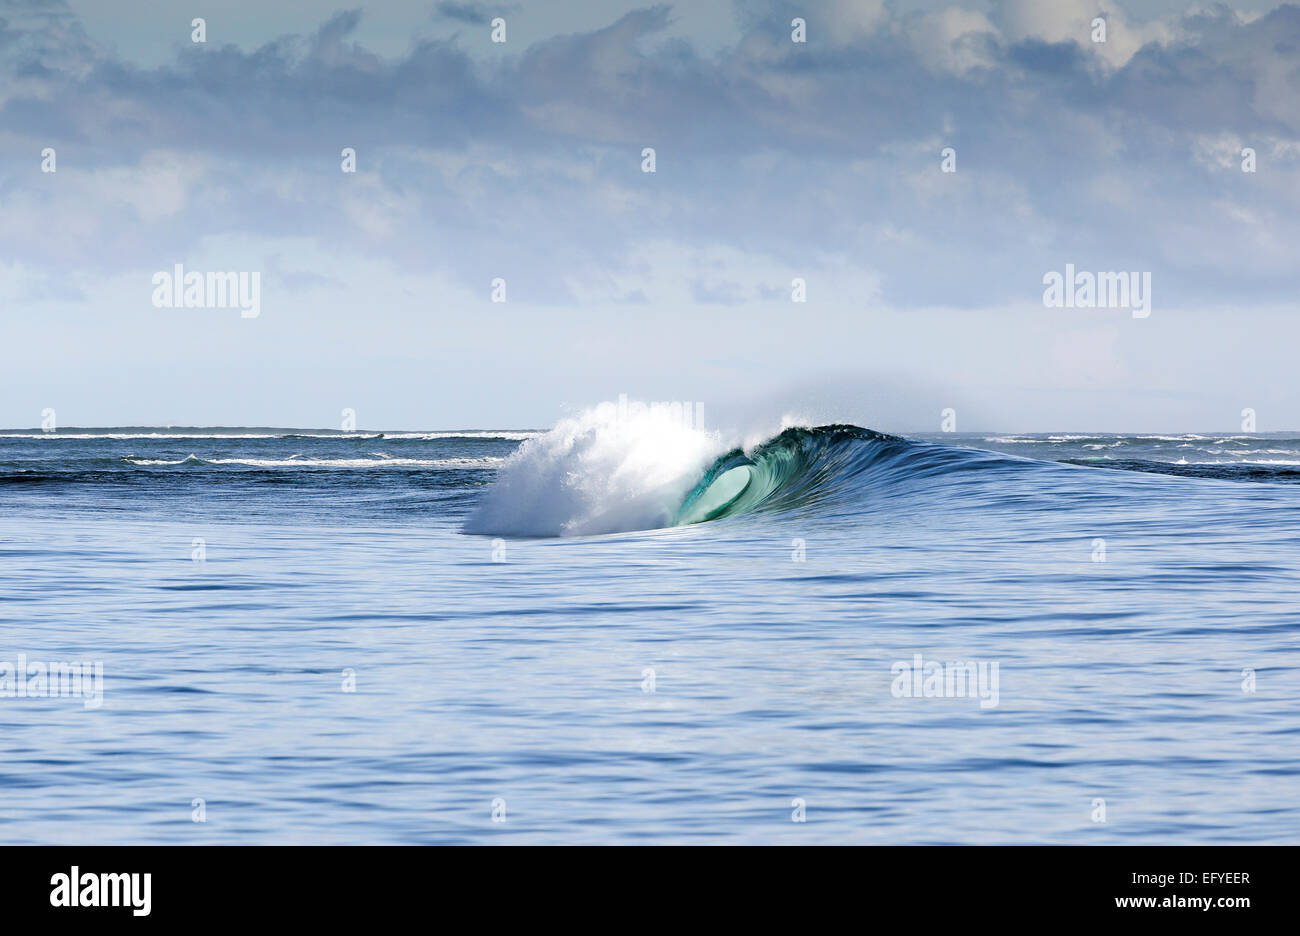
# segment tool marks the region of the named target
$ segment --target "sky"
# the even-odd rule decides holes
[[[718,424],[761,423],[786,416],[905,432],[936,431],[950,408],[959,431],[1236,431],[1249,407],[1260,431],[1300,429],[1300,6],[1014,0],[892,2],[873,0],[705,0],[664,6],[612,0],[376,3],[129,0],[0,0],[0,427],[34,427],[51,408],[60,426],[189,425],[336,427],[348,408],[361,428],[538,428],[601,400],[698,401]],[[1150,274],[1150,312],[1045,305],[1044,276],[1074,270]],[[183,270],[259,274],[259,315],[228,307],[160,308],[154,275]],[[193,17],[204,17],[204,42],[194,42]]]

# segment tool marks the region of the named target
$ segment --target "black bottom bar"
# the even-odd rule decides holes
[[[949,925],[960,920],[1015,922],[1122,920],[1184,924],[1201,921],[1218,926],[1288,919],[1296,909],[1291,883],[1296,856],[1294,848],[1208,847],[1073,848],[1045,847],[824,849],[819,853],[738,849],[706,854],[673,848],[600,854],[578,848],[541,855],[532,849],[458,851],[455,856],[414,848],[270,847],[57,847],[6,848],[0,859],[5,926],[25,920],[86,923],[113,920],[131,925],[270,921],[372,924],[429,909],[497,921],[512,911],[536,917],[582,918],[613,902],[623,920],[680,924],[688,907],[704,908],[704,915],[797,915],[850,906],[863,921],[900,913],[922,926],[927,919]]]

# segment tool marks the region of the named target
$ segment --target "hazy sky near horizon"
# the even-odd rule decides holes
[[[61,425],[261,425],[331,427],[352,407],[362,428],[535,427],[622,393],[638,399],[701,401],[712,420],[778,420],[784,413],[900,431],[938,430],[942,407],[957,409],[959,430],[1236,431],[1248,406],[1261,429],[1300,429],[1300,5],[1146,2],[703,0],[673,6],[590,0],[379,3],[125,0],[0,0],[0,306],[4,338],[0,427],[35,427],[50,407]],[[180,264],[190,271],[259,271],[261,315],[244,319],[236,308],[155,308],[152,276]],[[1076,270],[1150,272],[1151,315],[1140,320],[1125,309],[1044,307],[1044,274]],[[806,19],[807,42],[791,42],[792,17]],[[206,43],[191,41],[193,16],[206,18]],[[1107,42],[1091,41],[1095,16],[1106,16]],[[344,147],[356,149],[356,173],[340,171]],[[793,278],[807,281],[807,302],[791,302]],[[506,42],[493,43],[491,19],[506,20]],[[941,171],[943,148],[956,150],[956,172]],[[1256,172],[1241,171],[1244,147],[1256,151]],[[506,303],[491,302],[496,277],[506,280]],[[655,173],[642,172],[644,147],[655,148]],[[44,149],[55,150],[58,171],[42,172]]]

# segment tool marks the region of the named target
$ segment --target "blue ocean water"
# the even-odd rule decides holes
[[[0,680],[0,843],[1276,843],[1300,840],[1300,435],[942,435],[907,441],[850,427],[794,429],[731,445],[679,431],[654,436],[576,423],[556,432],[340,433],[282,430],[74,429],[0,432],[0,660],[101,662],[100,699],[56,697]],[[982,691],[927,681],[927,663],[972,663]]]

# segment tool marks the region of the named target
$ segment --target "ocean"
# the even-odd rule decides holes
[[[589,410],[546,431],[336,432],[315,430],[131,428],[0,430],[0,843],[242,843],[780,843],[1287,843],[1300,831],[1300,434],[942,434],[902,438],[851,426],[787,427],[732,439],[673,422]]]

